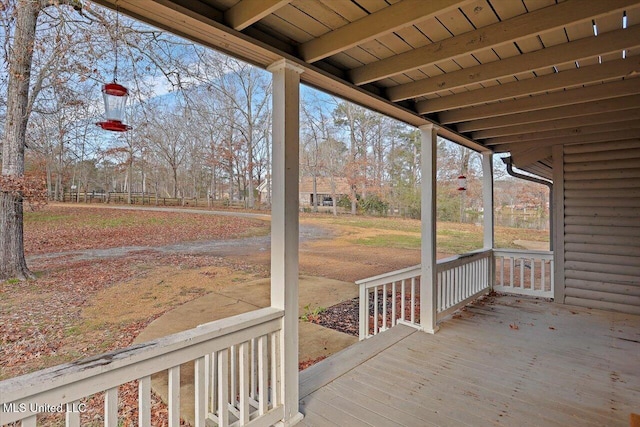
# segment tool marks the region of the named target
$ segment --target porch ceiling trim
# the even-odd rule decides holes
[[[566,140],[567,129],[581,129],[589,125],[589,116],[600,115],[590,124],[626,126],[638,117],[626,103],[636,101],[632,96],[640,95],[640,85],[636,79],[640,72],[640,0],[564,0],[528,3],[491,0],[404,0],[380,2],[356,2],[349,0],[117,0],[122,12],[263,68],[284,58],[305,70],[301,77],[303,83],[366,107],[416,127],[432,123],[439,126],[439,135],[477,151],[530,150],[531,140],[544,140],[545,144],[565,144],[587,136],[574,134]],[[95,0],[113,9],[116,0]],[[508,143],[497,145],[495,138],[510,138]],[[615,112],[627,111],[615,119]]]

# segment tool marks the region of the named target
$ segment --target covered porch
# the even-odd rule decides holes
[[[167,372],[169,426],[180,426],[181,365],[194,371],[195,426],[342,425],[625,425],[631,412],[640,412],[639,347],[640,268],[639,187],[640,132],[638,128],[638,26],[627,26],[627,20],[640,16],[638,0],[540,2],[484,0],[468,1],[265,1],[98,0],[128,14],[268,69],[273,75],[273,178],[271,268],[271,306],[125,349],[0,382],[0,424],[19,422],[24,426],[36,426],[38,412],[62,411],[68,426],[80,426],[82,400],[96,393],[104,397],[104,426],[118,426],[118,387],[137,380],[140,426],[151,426],[151,375]],[[360,282],[360,344],[298,375],[298,310],[299,82],[337,94],[421,129],[421,265]],[[553,182],[555,231],[552,238],[554,253],[515,253],[494,248],[492,215],[485,215],[483,249],[439,262],[435,258],[437,137],[444,137],[482,153],[484,212],[493,212],[492,155],[510,151],[514,164]],[[494,289],[555,298],[555,303],[521,297],[488,298],[455,315],[455,311]],[[623,311],[629,315],[570,306],[565,303]]]
[[[302,372],[300,376],[301,413],[306,414],[301,426],[337,425],[362,426],[462,426],[506,425],[511,426],[563,426],[628,425],[630,412],[637,411],[640,398],[640,378],[638,374],[640,330],[640,316],[555,304],[539,299],[515,296],[489,296],[470,305],[463,311],[442,323],[438,334],[428,335],[406,326],[400,325],[349,348]]]

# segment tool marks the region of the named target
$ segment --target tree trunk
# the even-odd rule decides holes
[[[357,193],[355,184],[351,186],[351,214],[356,216],[357,212]]]
[[[336,186],[335,182],[334,177],[332,174],[330,179],[331,187],[331,191],[332,207],[332,211],[334,216],[337,216],[337,203]]]
[[[21,179],[24,175],[24,160],[25,140],[28,112],[29,87],[36,26],[39,9],[39,4],[29,0],[19,0],[16,6],[16,26],[13,45],[11,51],[10,66],[7,97],[7,112],[4,132],[2,159],[2,177]],[[23,200],[21,194],[3,189],[0,195],[0,280],[15,278],[23,280],[34,277],[27,267],[24,252],[23,229]]]
[[[318,204],[317,183],[317,178],[315,174],[315,172],[312,176],[312,182],[313,186],[312,190],[313,196],[313,212],[317,213],[318,211]]]

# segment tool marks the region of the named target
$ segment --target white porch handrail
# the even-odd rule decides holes
[[[420,328],[419,299],[419,285],[422,266],[418,265],[356,281],[359,288],[359,336],[361,340],[401,323]],[[491,289],[491,265],[492,251],[484,249],[439,260],[436,267],[437,283],[436,295],[437,301],[437,321]]]
[[[394,326],[399,322],[418,326],[417,312],[416,295],[422,266],[418,265],[354,282],[359,286],[359,338],[362,340]],[[373,310],[373,324],[369,325],[369,313],[371,305]],[[389,312],[387,311],[390,304]]]
[[[140,425],[150,425],[150,377],[154,374],[168,370],[169,407],[169,426],[179,426],[179,408],[180,366],[195,360],[195,427],[204,427],[206,422],[221,426],[236,425],[269,426],[284,418],[280,386],[284,369],[279,365],[280,335],[284,311],[273,308],[266,308],[208,323],[186,331],[79,361],[50,368],[0,382],[0,425],[21,421],[23,426],[35,426],[38,408],[61,408],[60,412],[65,413],[67,426],[80,425],[80,400],[96,393],[105,393],[104,426],[118,426],[117,392],[120,385],[137,380],[139,385],[139,409]]]
[[[491,268],[492,250],[482,249],[437,261],[437,313],[436,320],[440,320],[477,298],[491,289]]]
[[[495,269],[495,277],[494,290],[498,292],[513,293],[538,297],[553,298],[554,294],[553,251],[520,250],[514,249],[494,249]]]

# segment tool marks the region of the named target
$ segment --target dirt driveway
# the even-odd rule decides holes
[[[109,207],[65,204],[47,206],[43,211],[28,215],[25,224],[25,243],[29,268],[36,273],[38,279],[27,282],[8,281],[0,284],[0,377],[6,378],[126,346],[152,321],[172,309],[209,293],[217,286],[269,278],[270,258],[269,216],[262,214],[155,208]],[[419,250],[363,246],[354,243],[354,236],[363,237],[372,231],[354,227],[326,225],[314,218],[301,216],[300,274],[350,282],[419,263]]]

